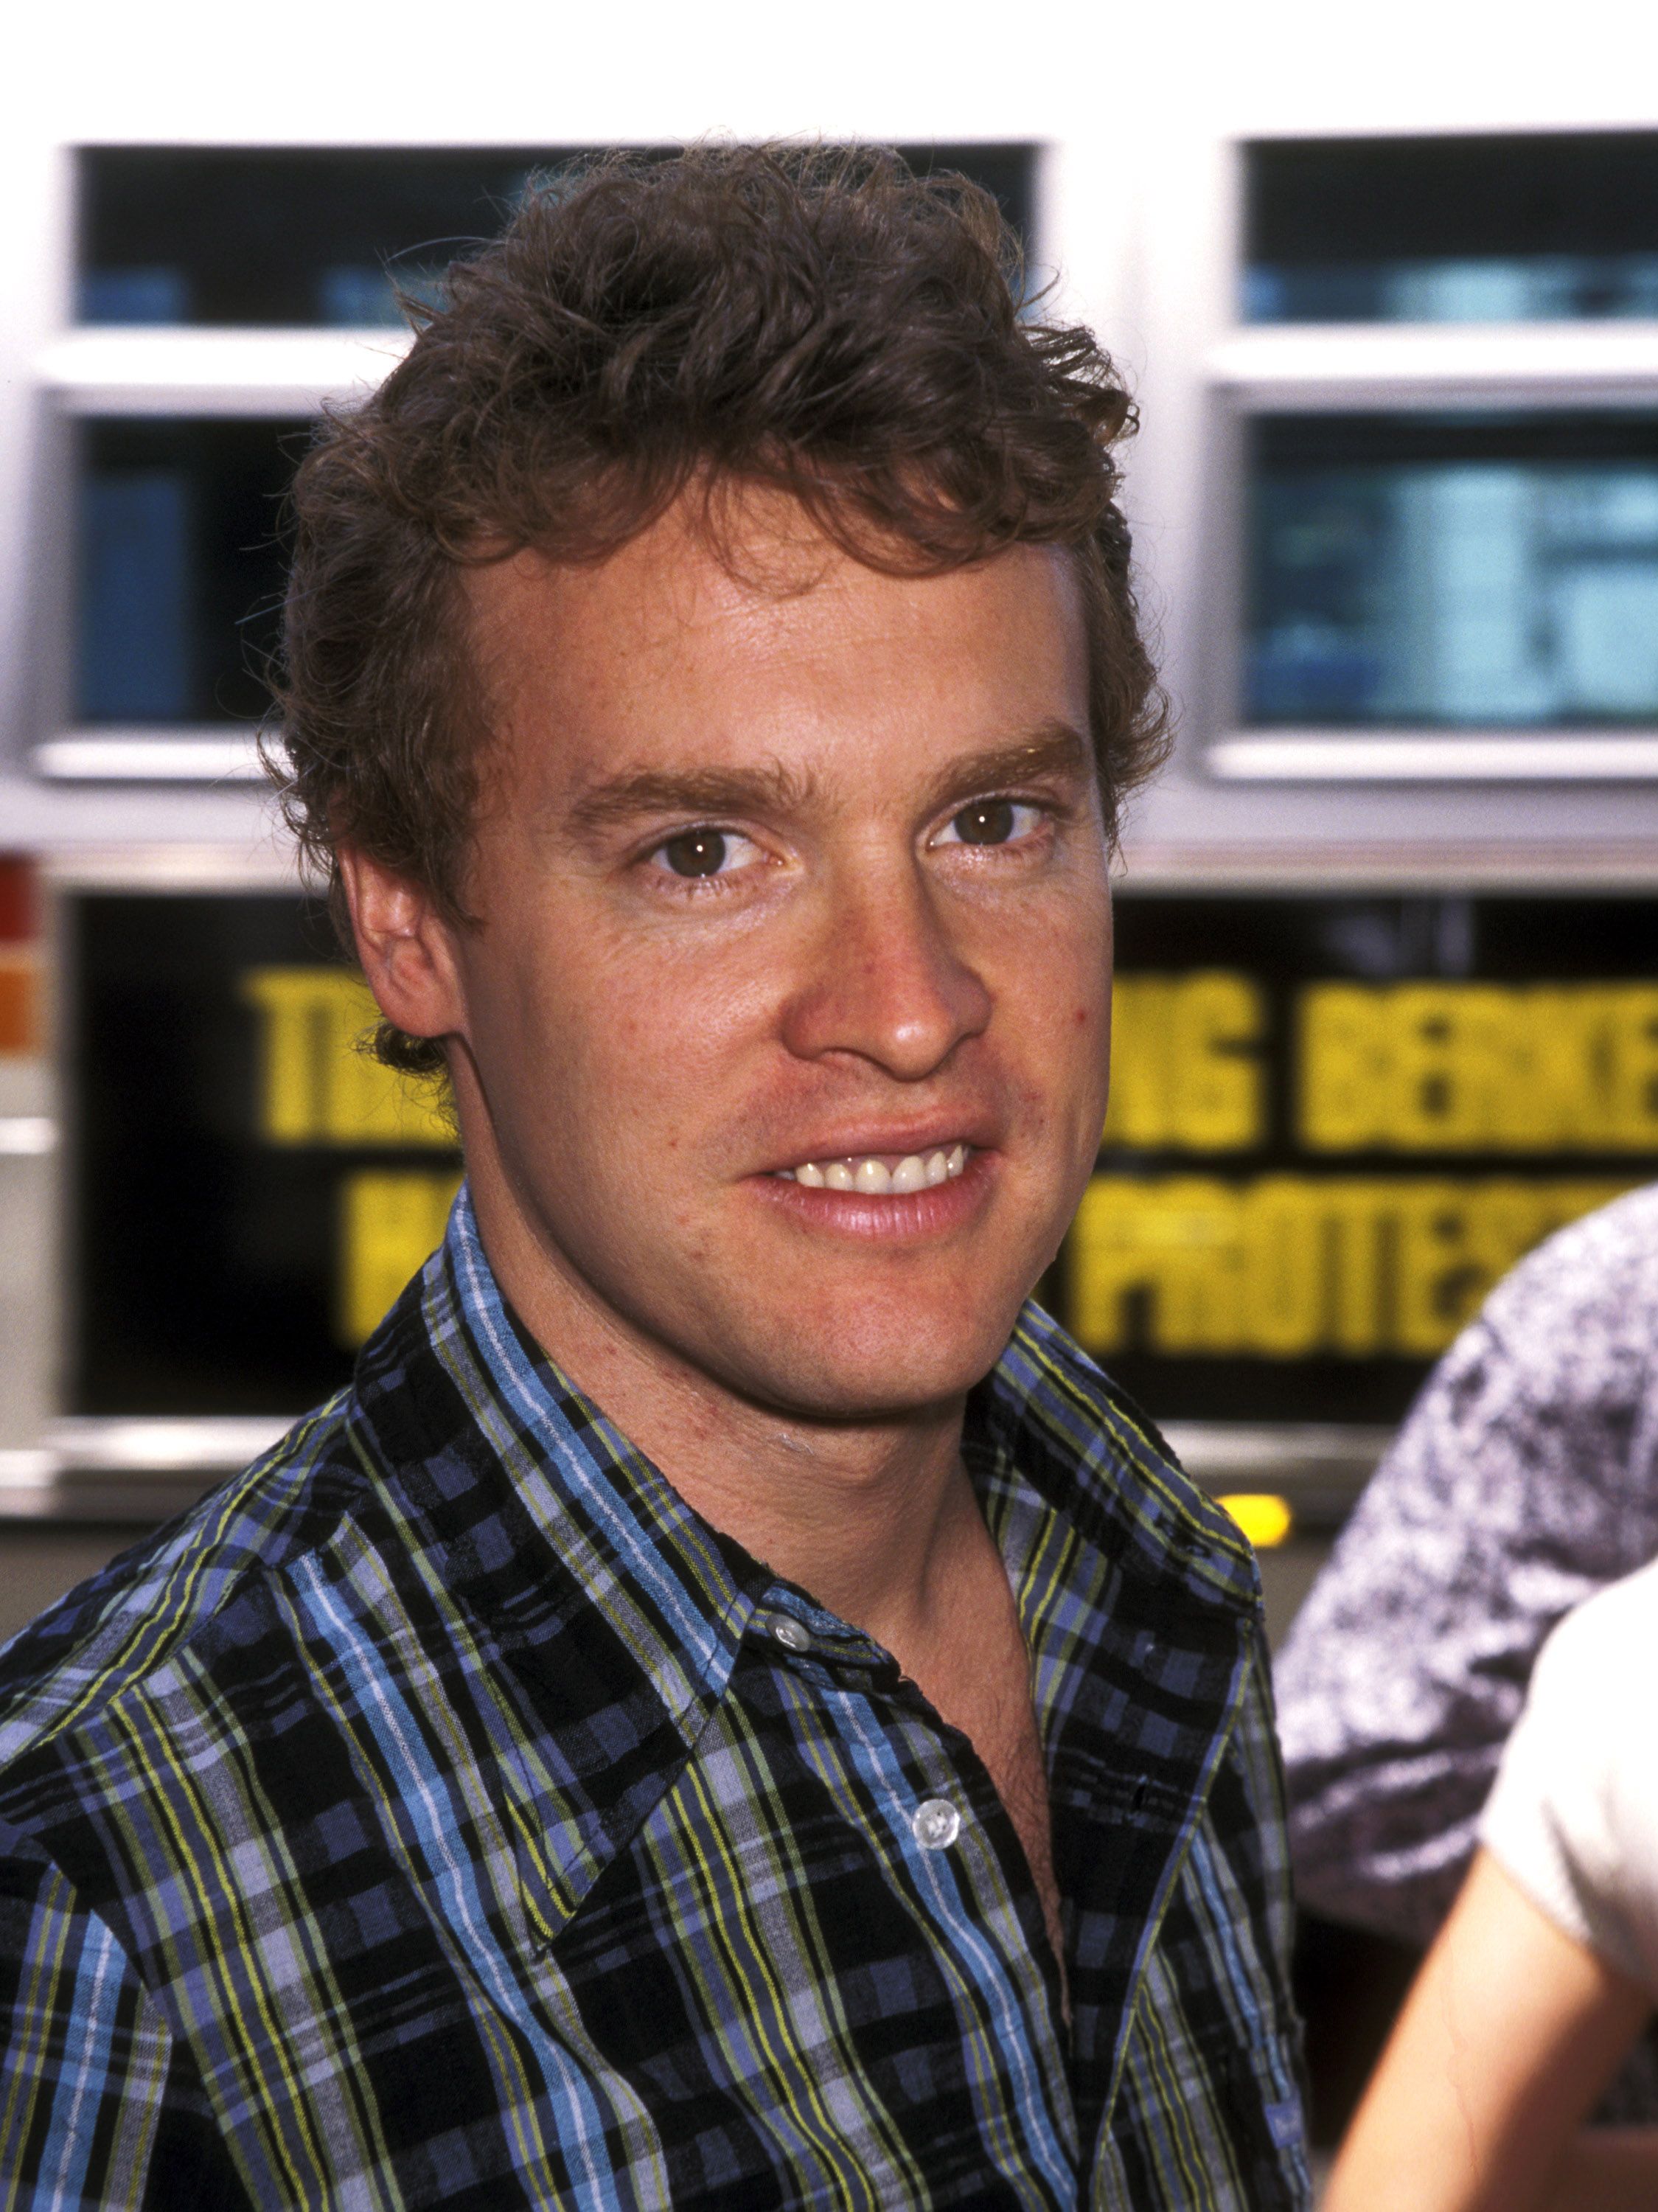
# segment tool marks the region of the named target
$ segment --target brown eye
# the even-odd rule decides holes
[[[685,878],[708,878],[719,872],[727,859],[727,839],[724,834],[714,830],[695,830],[682,834],[666,842],[659,850],[670,871]]]
[[[1015,834],[1016,810],[1013,803],[1001,799],[975,803],[961,811],[953,819],[952,826],[960,842],[984,846],[1005,843]]]

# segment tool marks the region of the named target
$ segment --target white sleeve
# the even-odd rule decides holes
[[[1545,1644],[1481,1822],[1481,1839],[1520,1887],[1558,1927],[1627,1976],[1658,1990],[1658,1566],[1655,1565],[1597,1595],[1564,1620]]]

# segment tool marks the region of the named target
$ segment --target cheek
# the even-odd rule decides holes
[[[1058,1025],[1062,1036],[1057,1048],[1063,1053],[1068,1070],[1068,1080],[1084,1116],[1102,1116],[1108,1079],[1111,1036],[1109,995],[1095,1000],[1078,999]]]
[[[1048,917],[1047,928],[1030,931],[1024,942],[1001,965],[1007,988],[1040,1013],[1046,1026],[1065,1040],[1067,1048],[1093,1049],[1096,1040],[1108,1039],[1111,993],[1111,951],[1108,918],[1091,899],[1062,905]]]
[[[732,1111],[733,1089],[744,1080],[754,1048],[776,1027],[775,976],[749,979],[732,960],[714,957],[713,950],[672,953],[649,937],[606,939],[597,928],[572,926],[565,945],[550,953],[525,983],[525,1040],[518,1048],[525,1061],[551,1072],[551,1085],[586,1118],[602,1117],[617,1145],[678,1146],[680,1133]]]
[[[1003,987],[998,994],[1004,1018],[1002,1054],[1005,1068],[1014,1073],[1027,1109],[1060,1148],[1068,1152],[1081,1144],[1084,1127],[1102,1119],[1110,1035],[1110,993],[1096,935],[1075,929],[1058,930],[1027,942],[1020,957],[1008,958],[1003,968]]]
[[[1084,926],[1068,930],[1054,945],[1041,988],[1032,994],[1039,1030],[1037,1042],[1057,1122],[1075,1133],[1075,1143],[1096,1142],[1104,1111],[1111,1040],[1111,999],[1108,942],[1091,916]]]

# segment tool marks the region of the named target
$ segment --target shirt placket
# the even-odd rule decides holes
[[[866,1835],[894,1883],[923,1918],[929,1944],[952,1987],[969,2043],[969,2073],[982,2083],[981,2126],[988,2139],[1005,2135],[1011,2151],[1064,2203],[1074,2197],[1078,2148],[1060,1978],[1048,1944],[1040,1902],[1014,1828],[970,1741],[943,1720],[884,1649],[790,1590],[772,1590],[761,1602],[751,1627],[812,1699],[823,1719],[822,1743],[843,1762],[848,1790],[875,1808],[865,1822]]]

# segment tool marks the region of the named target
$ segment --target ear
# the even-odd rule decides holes
[[[367,981],[385,1018],[409,1035],[421,1038],[465,1033],[465,1001],[452,930],[427,890],[354,846],[338,847],[338,863],[351,917],[357,954]]]

